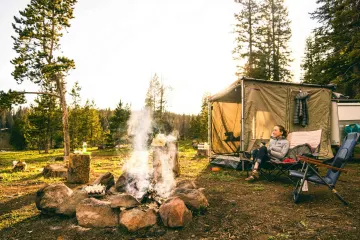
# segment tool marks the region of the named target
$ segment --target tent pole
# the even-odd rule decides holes
[[[241,106],[242,104],[241,109],[241,118],[240,122],[241,126],[241,145],[240,150],[242,151],[246,150],[244,148],[244,128],[245,130],[244,123],[244,80],[241,80]]]
[[[212,147],[212,143],[211,145],[212,141],[212,105],[210,101],[208,99],[208,142],[209,148],[208,150],[209,162],[211,158]]]
[[[242,78],[241,83],[241,116],[240,120],[241,128],[240,150],[243,151],[244,151],[244,81]],[[245,163],[246,162],[242,161],[242,171],[246,170],[245,169]],[[239,159],[241,162],[241,154],[239,154]]]

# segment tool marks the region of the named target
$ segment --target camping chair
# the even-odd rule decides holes
[[[286,157],[288,160],[292,159],[293,161],[285,161],[273,160],[271,159],[267,162],[264,165],[260,170],[261,174],[267,179],[274,179],[283,175],[287,177],[294,185],[296,183],[288,176],[288,171],[297,169],[301,168],[302,164],[297,157],[297,155],[302,155],[309,156],[317,158],[318,154],[320,150],[321,136],[322,130],[309,131],[305,131],[295,132],[289,133],[287,138],[290,144],[288,153]]]
[[[331,165],[324,164],[323,162],[310,158],[302,156],[298,156],[300,161],[304,162],[301,171],[291,170],[289,174],[292,177],[300,179],[297,183],[293,193],[294,197],[294,202],[297,203],[305,182],[306,181],[327,186],[338,198],[340,200],[346,205],[348,204],[340,195],[335,189],[335,185],[342,171],[343,172],[348,172],[343,169],[348,160],[352,157],[353,151],[359,138],[360,133],[349,133],[344,139],[343,143],[335,156]],[[327,176],[321,177],[317,170],[313,165],[322,166],[328,168]]]

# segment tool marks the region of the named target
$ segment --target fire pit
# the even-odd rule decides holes
[[[143,111],[136,114],[132,113],[129,123],[129,135],[133,135],[133,151],[130,157],[123,166],[123,173],[115,183],[113,174],[108,172],[98,178],[90,185],[85,187],[80,191],[73,191],[63,184],[54,184],[40,189],[37,194],[36,205],[43,213],[73,216],[76,215],[79,225],[86,227],[111,227],[120,226],[124,227],[129,231],[135,231],[139,229],[150,227],[158,223],[159,215],[164,226],[169,227],[183,227],[192,220],[192,212],[203,210],[209,205],[202,191],[196,188],[195,184],[190,181],[175,181],[175,176],[179,176],[179,168],[176,138],[172,136],[159,135],[153,140],[152,149],[146,148],[151,125],[151,119],[148,111]],[[152,165],[148,162],[152,159]]]

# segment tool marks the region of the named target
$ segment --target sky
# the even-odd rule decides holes
[[[76,67],[66,79],[68,92],[77,80],[82,88],[81,93],[83,103],[87,99],[95,101],[97,107],[114,109],[120,100],[130,104],[134,110],[142,108],[150,79],[156,73],[160,76],[164,84],[171,87],[168,96],[167,110],[178,113],[196,114],[200,111],[202,95],[207,92],[213,94],[222,90],[237,79],[235,74],[237,62],[233,58],[232,51],[235,45],[233,30],[235,22],[234,15],[240,9],[239,4],[231,0],[87,0],[79,0],[75,7],[75,19],[70,20],[71,26],[64,35],[61,41],[63,55],[75,60]],[[38,91],[38,86],[28,81],[18,85],[11,75],[13,69],[10,60],[16,56],[11,35],[15,35],[11,25],[14,15],[18,15],[18,11],[24,9],[31,0],[0,0],[0,90],[6,91],[10,88],[16,90]],[[291,70],[294,75],[293,81],[298,82],[300,78],[300,66],[305,46],[305,39],[316,25],[308,13],[314,11],[316,7],[315,0],[285,0],[291,21],[292,35],[289,45],[292,51],[292,59]],[[28,96],[28,103],[33,100],[35,96]]]

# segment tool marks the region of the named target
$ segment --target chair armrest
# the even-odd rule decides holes
[[[322,162],[321,161],[306,157],[305,156],[297,155],[297,159],[298,157],[299,161],[302,161],[308,163],[313,164],[331,169],[333,170],[347,173],[347,170],[340,168],[335,167],[325,164]]]

